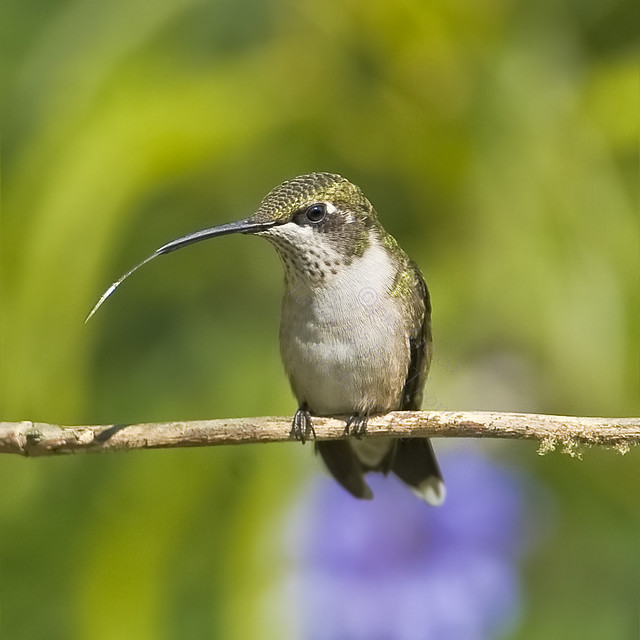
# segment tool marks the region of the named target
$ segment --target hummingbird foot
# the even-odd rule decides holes
[[[344,429],[344,435],[348,436],[349,435],[353,436],[358,439],[360,439],[366,434],[368,415],[355,413],[349,418]]]
[[[311,434],[315,440],[316,436],[308,406],[304,402],[296,412],[293,419],[290,435],[304,444]]]

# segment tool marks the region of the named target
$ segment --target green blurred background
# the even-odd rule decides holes
[[[638,415],[638,222],[636,208],[638,107],[635,3],[620,1],[370,2],[134,0],[56,2],[4,0],[0,5],[0,93],[2,148],[0,419],[90,424],[293,413],[295,405],[280,365],[277,342],[282,272],[273,248],[256,238],[228,237],[159,260],[135,275],[86,327],[83,317],[109,283],[165,241],[191,231],[249,215],[268,190],[286,178],[313,170],[338,171],[358,184],[372,200],[387,228],[422,266],[433,295],[436,353],[425,408],[514,410],[583,415]],[[25,460],[6,456],[0,464],[0,639],[281,638],[290,624],[284,606],[268,612],[285,568],[278,552],[284,513],[318,466],[309,449],[292,444]],[[513,638],[637,638],[640,588],[640,452],[586,451],[581,460],[557,453],[537,457],[534,443],[476,444],[541,481],[555,507],[546,540],[524,568],[524,608]]]

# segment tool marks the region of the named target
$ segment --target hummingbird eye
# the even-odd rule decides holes
[[[316,223],[321,221],[325,217],[327,210],[325,203],[316,203],[307,208],[306,213],[306,218],[311,222]]]

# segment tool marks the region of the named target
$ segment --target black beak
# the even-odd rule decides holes
[[[262,231],[274,226],[275,222],[254,222],[250,218],[213,227],[195,232],[169,242],[161,246],[151,255],[126,273],[109,287],[101,297],[88,315],[85,321],[86,322],[91,318],[104,302],[118,287],[121,283],[141,267],[160,255],[166,254],[203,240],[216,237],[237,233],[241,233],[248,234]]]

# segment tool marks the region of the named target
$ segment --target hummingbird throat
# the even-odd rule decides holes
[[[309,227],[301,227],[287,224],[273,227],[258,234],[269,240],[282,260],[287,286],[295,286],[303,282],[310,286],[330,286],[333,281],[346,270],[355,267],[366,250],[374,241],[370,231],[362,230],[361,238],[356,240],[352,237],[341,237],[328,233],[319,232]]]

